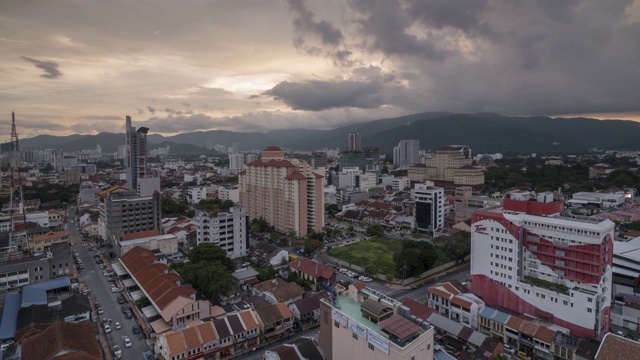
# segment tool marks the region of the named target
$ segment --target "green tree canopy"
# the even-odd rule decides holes
[[[398,270],[398,274],[401,276],[405,275],[405,265],[406,267],[406,278],[418,276],[432,267],[438,257],[435,249],[429,242],[419,241],[407,240],[403,242],[402,249],[400,252],[394,255],[394,261]]]
[[[249,228],[251,232],[256,233],[262,233],[266,231],[269,227],[268,223],[265,219],[261,218],[255,218],[251,220]]]
[[[311,254],[315,251],[322,248],[324,244],[320,241],[314,239],[310,239],[306,241],[305,240],[304,249],[305,254]]]
[[[227,211],[236,204],[230,200],[222,200],[218,198],[215,199],[204,199],[199,202],[196,207],[200,210],[208,212]]]
[[[193,247],[189,253],[189,264],[210,263],[220,262],[227,270],[231,271],[235,271],[235,265],[231,259],[229,258],[224,250],[218,246],[212,243],[203,243],[194,247]]]
[[[368,226],[366,230],[366,234],[369,236],[379,237],[384,235],[384,228],[382,225],[378,224],[373,224]]]
[[[456,234],[451,236],[438,237],[433,240],[433,244],[439,246],[450,259],[457,261],[462,261],[466,256],[470,254],[470,233],[464,232],[460,232]]]

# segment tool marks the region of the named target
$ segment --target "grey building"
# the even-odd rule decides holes
[[[24,257],[17,259],[11,259],[3,260],[0,264],[0,290],[12,289],[33,283],[45,281],[55,278],[65,276],[71,276],[73,273],[73,260],[70,247],[67,243],[53,244],[49,252],[38,254],[28,257]]]
[[[96,186],[83,186],[80,188],[78,200],[79,204],[98,204],[98,196],[99,188]]]
[[[138,185],[138,179],[146,176],[147,148],[147,134],[149,129],[143,126],[137,129],[131,125],[131,116],[126,116],[126,147],[125,166],[127,169],[127,187],[130,189],[137,189]]]
[[[160,193],[156,191],[150,196],[139,197],[136,191],[127,189],[120,187],[115,187],[99,193],[100,201],[99,233],[102,239],[107,242],[115,244],[114,240],[120,236],[131,233],[156,229],[162,233],[161,220],[161,197]]]

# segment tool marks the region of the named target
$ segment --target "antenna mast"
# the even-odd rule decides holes
[[[9,236],[9,260],[18,259],[29,252],[28,244],[29,242],[28,235],[28,227],[25,210],[22,179],[19,168],[21,161],[20,161],[19,138],[16,130],[15,117],[15,112],[12,112],[10,166],[10,194],[9,215],[10,219]],[[18,224],[23,224],[21,229],[16,228]]]

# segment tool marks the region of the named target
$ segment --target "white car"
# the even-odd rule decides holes
[[[119,287],[112,286],[111,289],[112,292],[118,292],[123,291],[123,288],[119,288]]]
[[[122,355],[122,351],[120,347],[118,346],[120,345],[114,345],[113,348],[113,352],[116,357]]]
[[[344,268],[340,268],[339,271],[341,273],[348,273],[349,271],[348,269]]]
[[[125,348],[130,348],[132,345],[132,343],[128,336],[125,336],[123,337],[124,341]]]
[[[370,282],[373,280],[369,277],[363,276],[361,276],[357,279],[364,282]]]
[[[109,324],[104,324],[104,330],[106,334],[111,333],[112,329],[111,331],[111,328]]]
[[[121,324],[118,322],[116,322],[115,325],[115,329],[118,330],[122,328]]]

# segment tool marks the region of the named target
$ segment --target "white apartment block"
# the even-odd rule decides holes
[[[245,159],[245,154],[232,153],[234,154],[228,154],[229,160],[229,169],[233,174],[237,174],[238,173],[244,169]]]
[[[239,193],[239,187],[227,188],[220,187],[218,190],[218,197],[222,200],[230,200],[234,202],[234,203],[238,203],[240,198]]]
[[[188,189],[187,198],[187,200],[189,204],[197,204],[202,200],[206,199],[207,197],[207,188],[205,187],[192,187]]]
[[[404,191],[406,188],[410,187],[411,180],[407,177],[397,178],[397,177],[392,179],[392,190],[397,191]]]
[[[601,338],[609,329],[611,310],[612,272],[614,223],[609,220],[582,217],[578,218],[561,216],[565,202],[546,198],[545,194],[540,194],[537,201],[533,201],[528,193],[514,194],[500,206],[478,210],[473,215],[472,221],[470,290],[492,306],[503,306],[517,312],[540,318],[570,330],[572,336]]]
[[[195,219],[198,227],[197,234],[197,244],[208,243],[213,243],[225,250],[231,259],[246,256],[249,244],[248,241],[248,216],[246,210],[240,207],[233,207],[227,212],[214,212],[210,213],[204,212],[198,212]]]
[[[427,304],[430,308],[434,309],[441,315],[475,329],[478,329],[478,318],[479,314],[485,306],[483,301],[473,294],[469,293],[467,289],[455,282],[447,282],[433,285],[427,288],[428,297]]]

